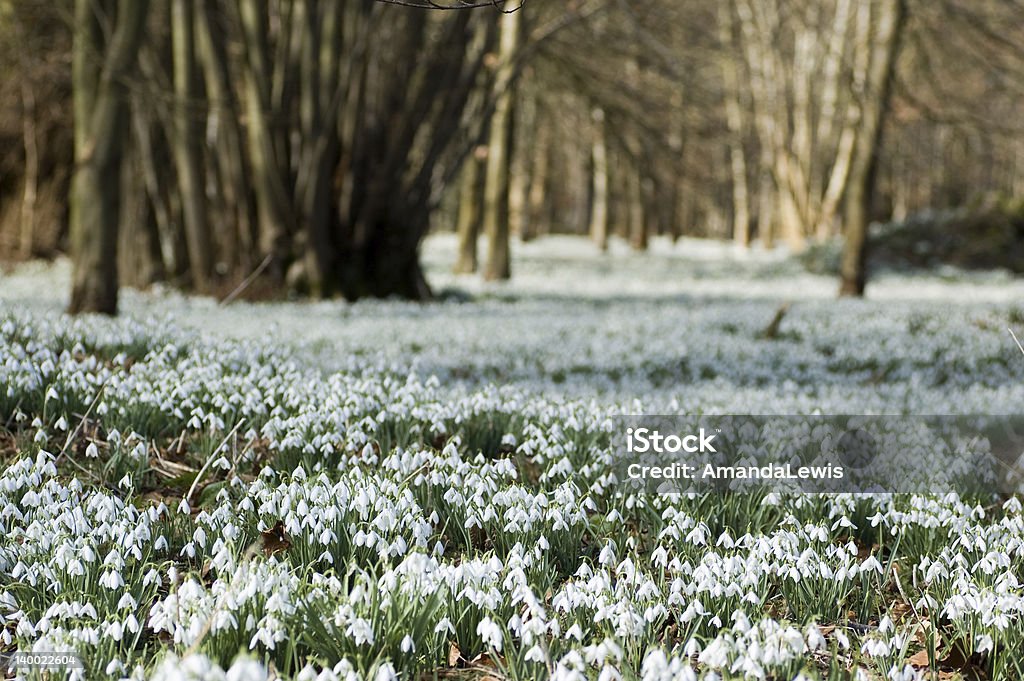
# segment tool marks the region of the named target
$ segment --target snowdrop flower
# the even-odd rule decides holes
[[[502,648],[502,642],[503,636],[500,627],[488,617],[486,617],[479,622],[475,632],[479,635],[485,644],[499,653]]]
[[[121,589],[125,584],[120,573],[114,570],[108,570],[102,574],[99,581],[100,585],[112,590]]]
[[[397,681],[399,677],[391,662],[385,662],[378,667],[374,676],[374,681]]]
[[[410,635],[406,635],[401,642],[400,647],[403,653],[410,653],[415,651],[415,643]]]
[[[241,656],[234,660],[231,666],[227,671],[226,676],[226,681],[267,681],[268,677],[267,670],[257,661],[249,657]]]

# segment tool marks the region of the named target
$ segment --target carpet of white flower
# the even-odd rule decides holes
[[[611,416],[618,414],[1012,414],[1024,406],[1024,359],[1005,329],[1024,329],[1024,288],[1019,281],[996,276],[882,276],[868,301],[834,301],[834,281],[801,273],[787,259],[689,242],[642,257],[618,253],[602,259],[568,240],[547,240],[517,250],[518,281],[504,286],[473,285],[473,300],[448,290],[442,302],[421,306],[398,302],[231,305],[161,293],[127,293],[120,319],[68,318],[60,314],[64,268],[28,268],[0,280],[0,650],[79,651],[87,667],[78,678],[229,679],[481,678],[502,679],[810,679],[1021,678],[1024,673],[1024,512],[1017,498],[899,495],[704,494],[679,498],[625,494],[609,471]],[[436,288],[471,285],[445,274],[452,242],[433,238],[424,253]],[[784,300],[792,305],[772,339],[760,334]]]

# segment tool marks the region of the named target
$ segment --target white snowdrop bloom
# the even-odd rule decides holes
[[[873,570],[880,574],[883,572],[883,567],[879,561],[874,556],[870,556],[861,563],[860,568],[863,571]]]
[[[143,586],[149,586],[154,584],[159,586],[163,583],[159,573],[156,569],[149,569],[143,577]],[[163,548],[166,548],[166,540],[162,537],[157,541],[163,540],[164,544]],[[161,548],[154,545],[155,550],[161,550]]]
[[[207,540],[206,531],[201,527],[197,527],[193,533],[193,541],[198,545],[205,548]]]
[[[125,584],[120,573],[114,570],[106,570],[101,576],[99,580],[100,585],[112,590],[116,590],[122,588]]]
[[[151,681],[226,681],[226,676],[223,670],[202,654],[191,654],[182,659],[172,655],[166,656],[151,676]]]
[[[226,681],[267,681],[268,677],[267,670],[256,660],[252,658],[244,656],[240,656],[234,660],[226,673]]]
[[[345,632],[357,645],[372,645],[374,641],[374,633],[372,624],[368,619],[356,617],[350,622]]]
[[[871,637],[866,639],[861,646],[861,653],[870,657],[888,657],[891,653],[891,649],[888,641],[880,638]]]
[[[488,617],[486,617],[479,622],[475,632],[480,636],[484,644],[492,648],[497,652],[501,652],[503,637],[500,627]]]
[[[57,430],[64,431],[68,430],[68,425],[67,421],[63,415],[58,418],[54,425]],[[90,443],[91,447],[94,443]],[[88,449],[87,452],[88,455]]]
[[[893,681],[918,681],[924,677],[924,672],[917,670],[909,664],[902,667],[892,667],[887,674],[887,678]]]
[[[435,633],[446,632],[449,634],[454,634],[455,630],[454,626],[448,617],[444,617],[435,625],[434,630]]]
[[[373,677],[374,681],[397,681],[399,677],[391,662],[385,662],[376,669]]]
[[[706,665],[711,668],[725,668],[729,663],[730,645],[725,638],[719,636],[714,639],[699,653],[698,658],[701,663]]]
[[[115,641],[122,641],[124,629],[123,626],[118,620],[107,624],[104,630],[104,636],[108,637]]]
[[[805,637],[809,650],[827,650],[827,642],[817,625],[812,623],[807,628],[805,632]]]
[[[848,517],[844,515],[839,518],[832,524],[831,528],[833,531],[839,528],[849,528],[856,529],[856,526],[850,521]]]
[[[413,639],[410,635],[406,635],[401,641],[400,648],[403,653],[410,653],[415,651],[415,643]]]
[[[981,634],[976,637],[975,649],[975,653],[979,654],[979,655],[991,652],[994,648],[993,640],[989,634]]]

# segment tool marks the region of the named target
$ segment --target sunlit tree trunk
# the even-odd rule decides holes
[[[592,113],[593,127],[593,137],[591,154],[592,168],[592,201],[589,232],[592,239],[602,252],[608,251],[609,213],[608,209],[609,199],[608,193],[609,185],[608,158],[605,125],[605,112],[599,108],[595,108]]]
[[[642,177],[640,170],[632,167],[627,170],[628,194],[628,208],[629,242],[634,251],[645,251],[648,247],[648,234],[643,197]]]
[[[729,137],[728,141],[732,190],[733,218],[733,238],[737,244],[745,248],[750,245],[750,193],[748,187],[748,174],[744,146],[744,129],[743,112],[740,100],[740,80],[737,72],[738,68],[730,49],[727,54],[723,56],[721,68],[725,101],[724,103]],[[734,21],[728,3],[719,3],[720,33],[723,45],[734,46]]]
[[[521,12],[504,13],[501,22],[497,80],[502,89],[492,117],[489,138],[484,201],[483,229],[488,238],[487,253],[483,273],[485,280],[509,279],[511,273],[509,243],[509,203],[510,155],[513,131],[513,97],[511,77],[512,63],[519,38],[519,28]]]
[[[840,265],[840,296],[863,296],[866,283],[866,263],[867,235],[874,189],[878,155],[894,78],[896,57],[907,13],[905,0],[878,0],[874,7],[878,12],[866,90],[861,97],[861,119],[852,161],[848,186],[846,191],[844,224],[845,238]]]

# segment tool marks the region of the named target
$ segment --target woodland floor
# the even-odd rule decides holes
[[[421,254],[439,301],[424,305],[393,301],[230,304],[159,290],[124,293],[118,319],[65,318],[68,263],[26,265],[0,277],[0,651],[77,649],[86,658],[86,678],[532,678],[671,679],[1020,678],[1024,671],[1024,514],[1016,498],[987,494],[893,495],[719,494],[672,497],[631,493],[611,479],[610,419],[620,414],[1019,414],[1024,403],[1024,358],[1006,328],[1024,331],[1024,281],[1003,273],[886,273],[872,279],[867,300],[835,300],[836,280],[809,273],[782,252],[738,252],[728,243],[654,241],[650,254],[633,254],[621,243],[601,257],[586,240],[558,237],[515,246],[512,282],[491,284],[449,274],[455,241],[448,235],[429,238]]]

